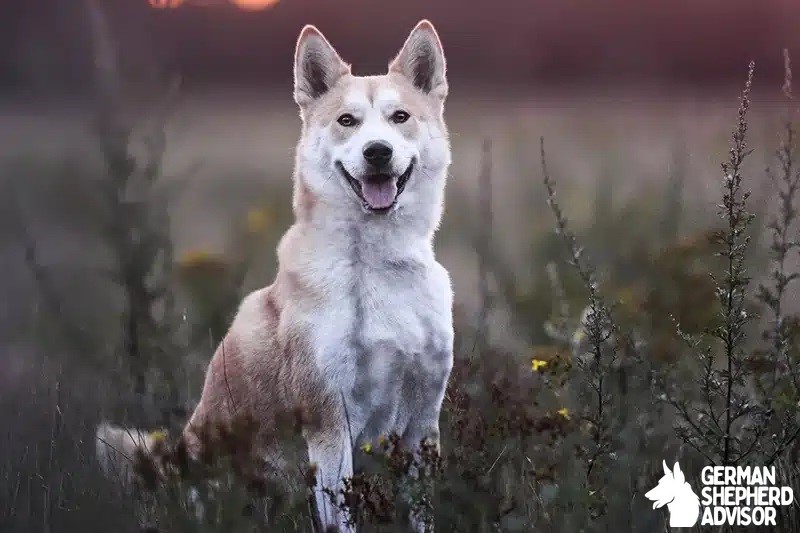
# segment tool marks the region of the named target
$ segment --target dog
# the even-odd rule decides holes
[[[294,62],[294,98],[300,110],[302,130],[296,152],[293,195],[294,222],[277,247],[279,267],[273,284],[245,296],[229,329],[210,362],[200,400],[182,434],[191,455],[199,453],[198,427],[230,421],[233,412],[250,414],[264,429],[273,426],[282,412],[303,412],[302,433],[316,477],[313,497],[322,531],[354,531],[350,518],[327,494],[342,495],[343,480],[353,475],[353,450],[388,434],[400,435],[401,443],[417,453],[426,442],[438,449],[440,410],[453,362],[452,288],[448,272],[435,258],[432,241],[443,213],[445,183],[452,155],[443,114],[448,88],[445,57],[434,25],[424,19],[414,28],[384,75],[356,76],[318,29],[307,25],[298,36]],[[149,445],[126,430],[103,424],[98,429],[98,452],[105,463],[116,452],[131,454]],[[276,450],[266,432],[258,434],[259,448],[266,457]],[[412,516],[414,530],[423,531],[431,526]]]

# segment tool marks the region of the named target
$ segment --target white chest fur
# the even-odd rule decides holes
[[[410,244],[403,249],[358,243],[349,245],[347,254],[332,256],[318,274],[324,274],[324,286],[328,288],[324,303],[313,310],[314,351],[317,363],[328,385],[344,399],[355,441],[370,439],[392,432],[402,434],[415,412],[437,410],[452,364],[452,295],[448,273],[435,260],[429,243]]]

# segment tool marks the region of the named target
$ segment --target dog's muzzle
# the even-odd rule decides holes
[[[347,171],[341,162],[337,161],[336,165],[362,203],[365,210],[375,213],[387,213],[395,207],[398,199],[404,190],[413,171],[415,163],[413,158],[406,170],[397,178],[384,173],[372,174],[364,176],[363,180],[356,179]]]

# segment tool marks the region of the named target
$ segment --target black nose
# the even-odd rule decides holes
[[[373,141],[366,144],[363,149],[363,156],[366,161],[375,167],[379,168],[388,164],[392,157],[393,151],[390,145],[383,141]]]

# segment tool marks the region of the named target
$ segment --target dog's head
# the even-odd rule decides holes
[[[301,110],[303,133],[297,152],[297,177],[302,181],[303,193],[320,202],[371,216],[385,216],[398,210],[414,211],[427,206],[432,214],[440,207],[447,167],[450,162],[449,142],[443,118],[443,107],[448,88],[445,76],[445,60],[440,41],[434,28],[428,21],[422,21],[413,30],[385,75],[360,77],[352,75],[350,69],[322,34],[314,26],[306,26],[301,32],[296,49],[294,71],[294,97]]]
[[[678,498],[692,497],[696,498],[690,485],[686,482],[685,477],[676,461],[671,472],[666,463],[662,461],[664,475],[659,481],[657,486],[645,494],[645,497],[654,502],[653,508],[659,508],[671,503]]]

